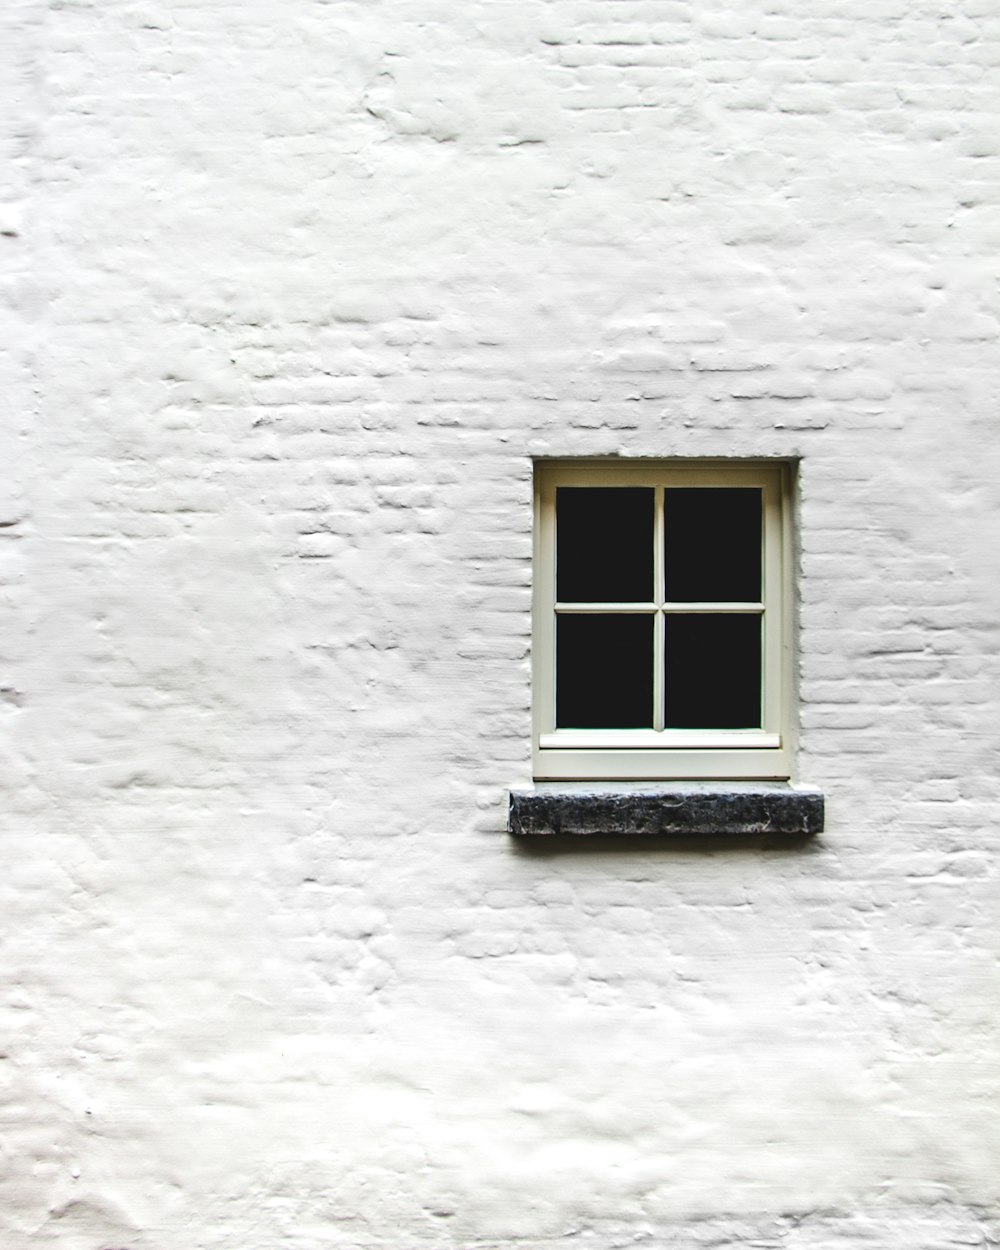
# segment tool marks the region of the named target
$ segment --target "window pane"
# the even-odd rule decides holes
[[[642,602],[652,600],[653,590],[653,488],[559,487],[557,491],[556,557],[557,561],[557,599],[563,602]]]
[[[665,726],[672,728],[753,728],[761,726],[761,616],[746,614],[666,614],[665,619]]]
[[[652,726],[653,685],[653,652],[652,615],[599,614],[561,615],[557,616],[556,659],[556,725],[563,728],[648,728]]]
[[[716,601],[759,602],[761,595],[761,555],[762,493],[759,488],[710,488],[667,488],[664,493],[665,555],[665,597],[667,601]]]

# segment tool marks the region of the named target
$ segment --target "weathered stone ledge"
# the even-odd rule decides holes
[[[510,792],[508,830],[514,836],[586,835],[604,836],[765,835],[812,835],[824,829],[824,797],[820,792],[779,783],[746,783],[720,782],[635,788],[614,784],[582,787],[552,783]]]

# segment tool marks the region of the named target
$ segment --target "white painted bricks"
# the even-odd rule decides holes
[[[997,620],[996,255],[998,16],[982,1],[693,5],[674,0],[176,2],[8,0],[4,16],[7,181],[0,212],[7,266],[1,360],[9,403],[0,552],[7,620],[0,643],[5,786],[2,1246],[7,1250],[255,1250],[763,1246],[827,1250],[966,1247],[997,1238]],[[799,779],[826,792],[827,833],[805,849],[530,852],[503,834],[508,788],[528,784],[532,456],[799,456]]]

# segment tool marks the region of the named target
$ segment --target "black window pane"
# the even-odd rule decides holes
[[[652,615],[600,614],[558,615],[556,643],[556,725],[562,728],[650,728],[652,724],[653,698],[653,650]]]
[[[761,726],[761,616],[745,614],[667,614],[665,618],[665,726],[671,728],[752,728]]]
[[[762,493],[759,488],[710,488],[667,488],[664,493],[665,557],[665,597],[667,601],[759,602],[761,597]]]
[[[646,602],[653,598],[653,488],[559,487],[557,491],[556,549],[557,599],[563,602]]]

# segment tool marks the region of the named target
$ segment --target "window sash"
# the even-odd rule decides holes
[[[787,776],[790,756],[788,692],[791,687],[791,631],[789,485],[788,467],[779,462],[715,461],[539,461],[536,466],[536,564],[534,586],[534,737],[535,775],[539,777],[608,777]],[[555,600],[555,505],[558,486],[648,486],[654,488],[654,600],[640,603],[559,602]],[[652,689],[654,716],[652,729],[603,730],[555,728],[555,628],[558,615],[597,612],[642,613],[655,617]],[[742,613],[762,616],[761,728],[757,729],[689,729],[664,727],[664,617],[673,613]],[[756,487],[762,491],[762,596],[760,602],[664,601],[664,489],[675,487]]]

